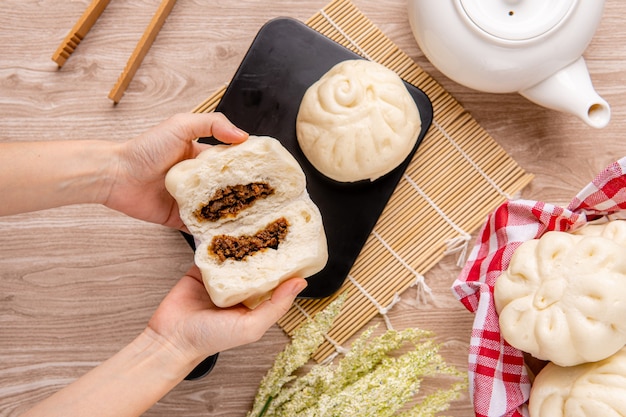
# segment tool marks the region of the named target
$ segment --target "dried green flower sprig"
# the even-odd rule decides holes
[[[252,411],[248,412],[248,417],[291,417],[380,416],[421,417],[434,416],[448,407],[467,387],[467,376],[446,363],[439,354],[439,345],[434,343],[430,332],[411,328],[400,331],[390,330],[372,340],[374,328],[369,328],[353,343],[349,352],[334,366],[330,364],[320,364],[312,366],[307,374],[297,378],[291,374],[307,362],[311,355],[323,341],[325,333],[329,330],[343,303],[343,298],[339,298],[311,320],[305,323],[294,335],[292,341],[276,359],[273,367],[263,380],[258,391]],[[441,390],[427,396],[408,410],[399,411],[418,394],[423,377],[436,375],[447,375],[459,380],[447,390]],[[414,347],[404,354],[393,356],[389,355],[407,343],[411,343]]]
[[[257,392],[252,410],[246,416],[251,417],[259,417],[266,414],[267,404],[276,397],[284,385],[295,378],[292,374],[299,368],[308,362],[311,356],[321,345],[325,339],[325,335],[330,329],[335,319],[339,314],[347,296],[342,294],[314,317],[304,322],[299,328],[295,330],[291,341],[282,352],[277,355],[273,366],[264,377]]]

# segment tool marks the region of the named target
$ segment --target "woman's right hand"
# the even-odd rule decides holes
[[[161,303],[150,320],[146,331],[174,348],[180,355],[180,359],[193,367],[209,356],[228,349],[256,341],[289,310],[296,297],[307,285],[306,279],[293,278],[284,282],[275,289],[270,299],[262,303],[252,310],[242,305],[225,308],[216,307],[212,302],[204,286],[199,269],[194,266],[188,272],[173,288]]]

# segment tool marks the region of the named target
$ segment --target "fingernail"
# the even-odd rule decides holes
[[[297,295],[301,292],[308,286],[308,282],[305,280],[298,282],[298,284],[293,286],[292,290],[292,294]]]
[[[248,133],[239,128],[235,126],[233,126],[231,130],[233,134],[234,135],[242,139],[246,138],[248,135]]]

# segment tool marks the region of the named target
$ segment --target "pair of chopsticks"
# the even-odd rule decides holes
[[[108,96],[116,105],[119,102],[125,91],[151,46],[177,0],[162,0],[150,23],[137,44],[117,82],[110,92]],[[82,40],[86,35],[107,6],[110,0],[93,0],[52,56],[52,60],[61,68]]]

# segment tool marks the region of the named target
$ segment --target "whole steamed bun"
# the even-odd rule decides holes
[[[626,345],[626,251],[625,247],[605,237],[576,235],[564,232],[551,231],[544,234],[541,238],[524,242],[515,250],[508,268],[495,282],[494,298],[502,336],[509,344],[539,359],[551,361],[560,366],[569,366],[605,359]]]
[[[329,178],[342,182],[354,182],[368,179],[373,181],[391,171],[405,160],[415,145],[421,128],[420,114],[415,102],[401,79],[395,72],[380,64],[370,61],[358,59],[343,61],[333,67],[307,90],[301,102],[296,121],[297,140],[304,154],[314,167]]]
[[[612,220],[604,223],[596,224],[589,224],[582,228],[574,232],[574,234],[586,236],[600,236],[611,240],[626,247],[626,221],[622,220]]]
[[[531,417],[621,417],[626,416],[626,347],[613,355],[601,361],[569,367],[563,367],[550,363],[540,371],[533,383],[530,394],[529,403],[529,412]]]

